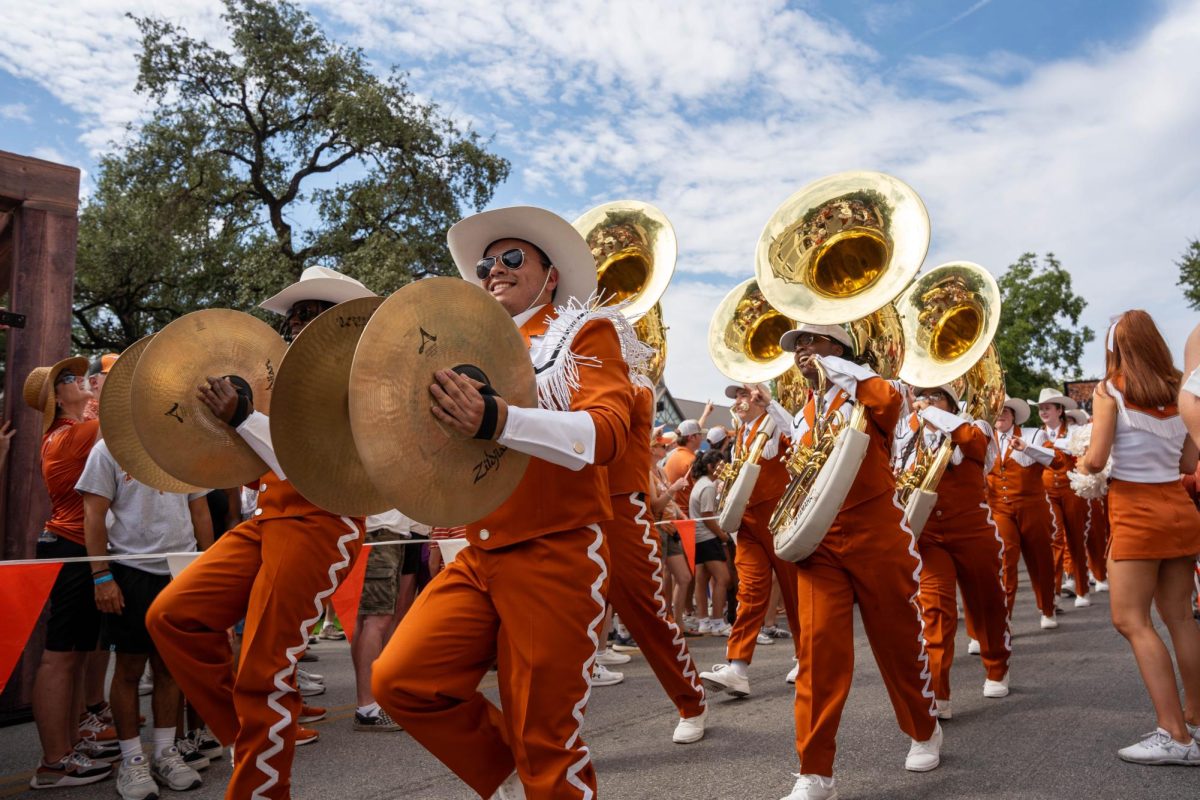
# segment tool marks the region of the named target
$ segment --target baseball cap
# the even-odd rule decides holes
[[[676,433],[681,437],[691,436],[702,432],[698,422],[696,420],[688,419],[683,421],[676,427]]]
[[[709,430],[706,438],[709,444],[714,446],[719,445],[725,440],[728,434],[724,428],[718,426]]]

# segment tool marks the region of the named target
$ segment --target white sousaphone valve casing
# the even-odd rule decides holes
[[[840,432],[828,459],[815,479],[811,488],[794,518],[774,535],[775,552],[781,559],[792,562],[802,561],[814,552],[824,538],[845,501],[864,459],[869,442],[869,434],[849,426]]]
[[[928,520],[938,500],[938,493],[925,490],[918,488],[911,494],[904,510],[904,518],[915,538],[919,538],[924,526]]]

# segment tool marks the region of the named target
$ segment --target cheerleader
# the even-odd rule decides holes
[[[1198,453],[1175,404],[1182,380],[1164,340],[1147,312],[1133,309],[1120,316],[1107,331],[1106,378],[1094,391],[1092,443],[1076,467],[1083,475],[1101,473],[1111,458],[1109,576],[1113,625],[1129,641],[1156,713],[1157,729],[1139,742],[1117,751],[1122,760],[1145,764],[1200,765],[1200,668],[1200,631],[1193,620],[1190,606],[1195,558],[1200,551],[1200,515],[1181,485],[1180,474],[1194,471]],[[1181,704],[1170,653],[1151,621],[1150,609],[1152,600],[1170,635],[1185,695]]]

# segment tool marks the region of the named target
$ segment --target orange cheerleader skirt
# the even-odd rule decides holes
[[[1197,555],[1200,551],[1200,513],[1179,481],[1155,484],[1139,483],[1113,479],[1109,485],[1108,498],[1110,531],[1109,556],[1114,560],[1158,560]]]

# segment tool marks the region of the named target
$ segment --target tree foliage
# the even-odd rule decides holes
[[[1182,289],[1189,306],[1195,310],[1200,310],[1200,239],[1190,241],[1187,250],[1176,263],[1179,268],[1179,277],[1177,284]]]
[[[998,281],[1002,299],[1001,318],[995,344],[1005,371],[1006,388],[1010,396],[1035,399],[1040,388],[1060,386],[1063,380],[1082,378],[1080,365],[1084,346],[1094,338],[1094,331],[1078,323],[1087,301],[1072,292],[1071,276],[1050,252],[1039,262],[1034,253],[1024,253]]]
[[[229,48],[219,48],[162,19],[134,18],[141,32],[138,90],[154,102],[148,119],[131,132],[131,142],[101,161],[96,192],[81,217],[76,340],[84,348],[118,349],[183,312],[213,304],[248,308],[298,277],[304,268],[318,264],[339,269],[384,294],[415,278],[454,272],[445,244],[445,231],[469,209],[482,208],[508,174],[508,161],[489,153],[475,132],[463,131],[434,105],[417,99],[398,70],[377,76],[361,51],[330,41],[309,14],[289,3],[259,0],[225,0]]]

